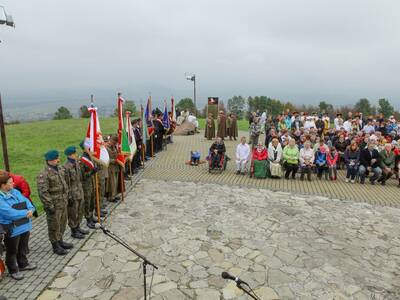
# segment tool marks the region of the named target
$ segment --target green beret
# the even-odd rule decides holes
[[[56,150],[52,150],[48,151],[45,155],[45,160],[48,161],[54,160],[58,158],[59,158],[59,152]]]
[[[66,148],[64,152],[65,155],[68,156],[73,154],[76,153],[76,147],[74,146],[70,146]]]

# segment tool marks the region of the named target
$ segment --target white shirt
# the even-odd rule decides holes
[[[247,143],[243,144],[241,143],[237,146],[236,153],[236,159],[239,160],[248,160],[250,156],[250,148],[248,144]]]
[[[344,122],[343,125],[344,128],[346,132],[351,132],[352,128],[352,124],[351,121],[348,120]]]
[[[370,134],[375,132],[375,127],[372,125],[368,125],[368,124],[364,126],[363,131],[366,133]]]

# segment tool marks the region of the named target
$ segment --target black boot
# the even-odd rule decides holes
[[[58,255],[65,255],[69,252],[68,251],[61,247],[58,242],[54,242],[52,243],[53,251],[54,253]]]
[[[57,243],[61,246],[59,247],[62,247],[64,249],[71,249],[73,248],[73,244],[72,243],[68,243],[61,240]]]
[[[91,229],[95,229],[95,223],[93,222],[93,218],[91,217],[92,218],[87,218],[87,227]]]
[[[71,228],[71,237],[78,239],[84,239],[84,235],[77,229],[79,228]]]
[[[89,231],[80,227],[79,225],[77,228],[77,229],[81,234],[85,235],[89,234]]]

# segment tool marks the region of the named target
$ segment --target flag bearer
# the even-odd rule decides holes
[[[82,185],[84,197],[84,214],[87,222],[87,226],[92,229],[96,228],[95,227],[95,222],[93,218],[93,214],[95,207],[95,196],[96,198],[95,189],[95,178],[94,174],[98,171],[97,170],[94,163],[89,153],[88,149],[85,148],[84,141],[79,144],[83,151],[83,154],[80,160],[80,167],[82,175]],[[77,218],[83,218],[83,212],[81,217]]]
[[[53,248],[53,252],[59,255],[64,255],[68,253],[67,249],[73,249],[73,244],[69,243],[63,241],[63,235],[65,231],[67,220],[68,188],[65,178],[65,170],[59,166],[59,154],[57,150],[50,150],[45,155],[46,164],[44,170],[37,176],[37,184],[39,196],[43,204],[46,214],[49,238]]]
[[[88,231],[80,228],[80,224],[82,220],[82,216],[84,201],[84,195],[82,185],[82,175],[79,163],[78,161],[77,150],[75,146],[71,146],[65,149],[64,153],[67,157],[67,161],[65,162],[64,167],[66,175],[66,181],[69,189],[68,198],[68,224],[71,229],[71,235],[73,238],[82,239],[84,238],[84,234],[88,234]]]
[[[108,169],[108,193],[109,201],[112,201],[111,202],[120,200],[121,199],[117,196],[118,192],[118,176],[120,172],[121,168],[117,158],[118,156],[118,148],[117,150],[118,137],[116,136],[111,136],[111,137],[107,145],[107,150],[109,155],[110,161],[110,163]]]

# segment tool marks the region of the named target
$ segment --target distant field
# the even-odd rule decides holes
[[[65,162],[64,150],[67,146],[72,145],[78,146],[80,142],[85,136],[89,119],[70,119],[68,120],[58,120],[34,122],[6,126],[9,158],[11,171],[14,173],[23,175],[28,181],[31,187],[33,199],[39,210],[42,211],[42,205],[37,195],[36,180],[36,176],[44,168],[44,153],[51,149],[55,149],[60,150],[62,163]],[[116,132],[117,126],[117,118],[104,118],[100,120],[102,132],[105,134]],[[1,154],[0,160],[1,164],[1,168],[4,168],[2,153]]]
[[[42,211],[42,206],[37,194],[36,179],[37,174],[42,170],[45,164],[44,157],[44,153],[51,149],[57,149],[61,154],[62,164],[66,159],[63,152],[66,147],[72,145],[78,146],[80,142],[85,136],[89,119],[70,119],[68,120],[60,120],[42,121],[10,125],[6,126],[9,157],[11,170],[14,173],[22,175],[27,179],[31,187],[32,193],[32,198],[39,211]],[[117,118],[101,118],[100,123],[103,134],[107,134],[116,133],[117,127]],[[248,130],[248,122],[245,120],[238,120],[239,130]],[[199,119],[200,128],[204,129],[205,119]],[[4,168],[2,153],[1,154],[0,161],[1,165],[0,168]]]

